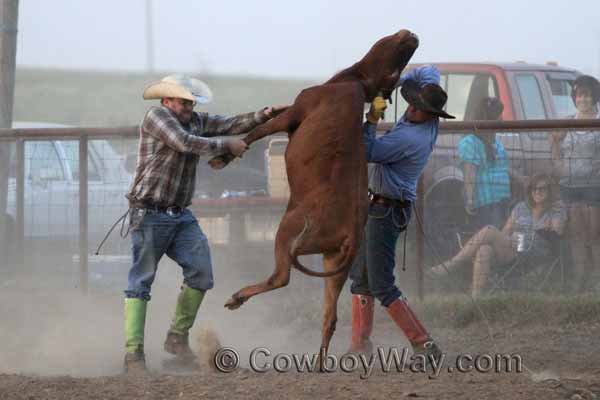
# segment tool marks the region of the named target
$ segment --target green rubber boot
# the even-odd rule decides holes
[[[125,373],[143,373],[146,371],[144,350],[144,331],[147,305],[147,301],[137,298],[125,298],[125,325],[126,347],[126,352],[124,364]]]
[[[189,346],[188,333],[194,322],[199,308],[206,292],[204,291],[191,288],[184,284],[181,288],[178,298],[174,317],[165,342],[164,348],[168,353],[180,356],[194,356]]]

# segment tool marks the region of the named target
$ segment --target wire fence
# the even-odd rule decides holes
[[[537,121],[490,121],[444,122],[434,151],[419,183],[419,194],[408,238],[408,271],[398,271],[401,287],[408,293],[418,296],[439,291],[474,291],[479,284],[485,293],[518,289],[533,291],[598,290],[599,247],[596,235],[600,224],[594,200],[600,162],[600,123],[596,120],[541,120]],[[5,193],[0,192],[6,199],[6,214],[2,219],[2,264],[16,279],[24,272],[46,272],[48,284],[78,285],[85,291],[90,286],[124,284],[129,263],[130,244],[116,233],[111,236],[99,256],[91,255],[111,225],[127,210],[126,192],[132,181],[137,151],[137,127],[118,128],[69,128],[0,130],[0,146],[9,149],[10,163]],[[242,160],[222,171],[214,172],[201,161],[198,169],[196,191],[191,208],[210,241],[217,261],[229,265],[255,265],[246,273],[267,275],[273,267],[273,242],[278,224],[287,202],[288,193],[284,157],[286,138],[278,136],[253,145]],[[558,207],[564,215],[564,228],[552,242],[551,257],[538,259],[515,250],[529,239],[519,236],[536,230],[500,232],[511,215],[520,223],[528,219],[521,212],[531,195],[527,190],[527,179],[539,173],[547,173],[562,180],[562,186],[552,185],[557,200],[566,195]],[[507,241],[481,236],[470,240],[488,225],[497,225],[497,237],[508,237]],[[494,136],[505,152],[497,155],[484,142]],[[498,244],[494,240],[509,244],[505,253],[495,248]],[[469,254],[456,262],[451,261],[462,250]],[[552,149],[553,137],[559,137],[558,153]],[[476,280],[488,266],[484,284]],[[578,246],[573,238],[580,238],[586,246]],[[385,131],[390,125],[381,123],[380,130]],[[448,260],[440,269],[431,267]],[[576,190],[565,192],[564,185]],[[578,231],[589,232],[584,238]],[[574,193],[585,197],[573,198]]]

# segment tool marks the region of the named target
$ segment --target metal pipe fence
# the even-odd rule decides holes
[[[60,128],[0,129],[0,142],[9,142],[15,145],[14,157],[15,179],[14,248],[18,260],[23,261],[26,225],[26,193],[29,178],[26,174],[27,164],[30,160],[26,156],[26,143],[49,141],[77,141],[77,160],[89,160],[91,143],[98,140],[133,141],[139,134],[139,126],[110,128]],[[214,219],[227,226],[228,237],[223,243],[242,246],[248,245],[250,236],[266,242],[273,240],[273,234],[262,234],[249,228],[249,224],[260,226],[259,220],[263,217],[270,220],[271,226],[263,229],[273,229],[287,202],[287,198],[257,197],[244,197],[208,198],[201,196],[194,199],[192,207],[199,212],[199,219]],[[544,134],[554,131],[600,130],[600,120],[584,120],[567,119],[563,120],[497,121],[471,121],[441,122],[440,127],[439,149],[448,149],[447,158],[455,158],[456,137],[460,134],[471,133],[502,133],[511,135],[517,140],[523,135],[533,132]],[[72,172],[77,185],[77,223],[78,241],[77,252],[79,263],[79,285],[84,292],[88,290],[90,243],[90,202],[103,205],[103,198],[90,193],[92,186],[90,167],[95,167],[88,162],[77,162],[77,173]],[[414,254],[416,294],[421,300],[425,294],[423,270],[426,254],[427,229],[416,229]],[[419,183],[416,210],[426,222],[433,207],[425,202],[438,171],[433,171],[428,176],[426,172]],[[130,182],[130,176],[119,182],[123,197]],[[544,154],[541,158],[548,157],[547,150],[539,151],[531,145],[531,154]],[[381,132],[390,129],[392,125],[383,123],[377,129]],[[547,139],[538,138],[538,144]],[[435,157],[429,162],[432,166],[435,162]],[[113,221],[103,221],[105,225]],[[443,137],[453,138],[446,141]]]

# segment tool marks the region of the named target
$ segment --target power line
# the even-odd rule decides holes
[[[153,0],[146,0],[146,63],[146,67],[149,72],[154,72],[154,47],[153,24]]]

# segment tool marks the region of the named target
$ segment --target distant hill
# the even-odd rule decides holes
[[[147,107],[159,101],[146,101],[142,99],[142,93],[145,86],[156,80],[160,80],[166,73],[152,74],[125,72],[100,72],[32,69],[21,68],[16,70],[14,121],[40,121],[82,126],[118,126],[139,124]],[[214,102],[206,106],[200,106],[195,109],[226,115],[252,111],[268,105],[291,103],[300,91],[304,88],[312,86],[319,82],[300,80],[282,80],[232,76],[198,76],[210,86],[214,94]]]

